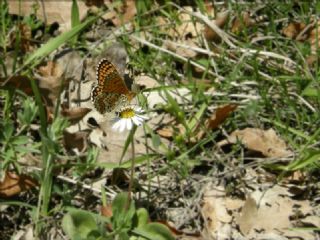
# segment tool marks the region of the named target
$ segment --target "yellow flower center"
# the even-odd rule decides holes
[[[131,118],[135,116],[135,112],[132,108],[128,108],[123,110],[119,113],[120,118]]]

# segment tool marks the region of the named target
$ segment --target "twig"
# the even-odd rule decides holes
[[[230,36],[225,32],[221,29],[212,21],[206,16],[202,14],[199,12],[191,12],[181,7],[174,3],[169,3],[181,11],[186,13],[199,19],[202,21],[215,32],[216,32],[218,36],[222,39],[232,48],[236,48],[236,45],[233,44],[230,39],[231,39],[235,42],[237,42],[237,40]]]
[[[166,53],[177,58],[186,62],[190,62],[190,64],[201,69],[202,70],[206,71],[213,76],[218,78],[219,80],[223,80],[220,76],[215,73],[211,71],[206,69],[206,68],[190,59],[183,57],[171,51],[160,47],[146,40],[145,40],[133,35],[130,35],[129,37],[134,40],[139,42],[143,44],[158,50]]]
[[[290,94],[296,97],[304,104],[313,112],[316,112],[316,109],[307,101],[302,97],[299,95],[293,92],[291,93]]]

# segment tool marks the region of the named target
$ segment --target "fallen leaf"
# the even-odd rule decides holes
[[[310,34],[309,41],[311,45],[311,50],[312,54],[317,55],[317,49],[319,49],[320,47],[320,43],[319,39],[320,33],[320,19],[315,25],[315,27],[311,30]]]
[[[31,87],[30,80],[28,77],[19,75],[17,76],[12,76],[6,79],[6,78],[0,78],[1,88],[8,89],[18,89],[22,91],[28,95],[32,95],[33,92]]]
[[[276,133],[273,129],[265,130],[258,129],[254,128],[247,128],[242,130],[237,130],[232,133],[227,140],[221,141],[218,145],[222,146],[228,143],[235,143],[241,141],[248,149],[260,152],[267,157],[288,157],[293,153],[287,149],[287,147],[284,141],[278,137]]]
[[[36,236],[34,232],[34,228],[32,224],[29,224],[25,226],[21,229],[15,232],[15,233],[11,238],[11,239],[18,240],[33,240],[37,237]]]
[[[0,183],[0,197],[7,198],[11,197],[38,185],[36,181],[32,178],[24,174],[18,175],[15,173],[7,171],[5,174],[4,178]]]
[[[14,31],[13,30],[9,36],[10,40],[9,42],[10,42],[8,47],[13,48],[17,47],[18,46],[22,53],[24,53],[31,52],[34,48],[33,43],[31,40],[32,38],[31,27],[26,24],[21,23],[16,27],[19,28]],[[17,42],[17,30],[20,34],[20,36]],[[15,45],[18,43],[20,45]]]
[[[85,2],[86,6],[91,7],[91,6],[95,6],[99,8],[103,6],[104,6],[104,0],[85,0]]]
[[[203,196],[203,205],[201,209],[202,215],[205,220],[205,231],[212,237],[216,236],[220,236],[223,230],[223,226],[227,223],[231,223],[232,219],[227,210],[225,204],[226,193],[223,187],[218,187],[214,189],[210,189],[206,190]]]
[[[142,75],[135,77],[134,81],[136,85],[137,84],[141,89],[146,89],[153,88],[161,86],[160,85],[155,79],[150,77],[150,76],[145,75]]]
[[[240,208],[244,205],[243,200],[235,198],[232,198],[228,197],[227,199],[226,197],[225,204],[226,208],[228,211],[232,211],[236,210]]]
[[[293,239],[301,240],[299,239],[304,240],[314,239],[316,240],[318,238],[311,232],[313,231],[294,231],[291,229],[285,229],[281,231],[279,231],[284,238],[284,240],[290,239],[295,240]]]
[[[39,87],[41,90],[42,96],[46,98],[46,102],[49,106],[53,106],[56,102],[56,100],[59,96],[60,92],[62,89],[61,84],[63,83],[67,86],[67,82],[63,82],[62,74],[63,76],[63,71],[60,65],[52,61],[48,61],[47,65],[39,67],[38,72],[40,74],[36,74],[36,76],[39,81]]]
[[[165,127],[158,130],[157,129],[157,134],[162,137],[167,138],[172,138],[174,134],[174,129],[172,127],[166,126]]]
[[[304,225],[304,227],[314,227],[319,229],[320,227],[320,217],[318,216],[307,216],[307,217],[301,220],[301,221]]]
[[[204,32],[204,37],[205,37],[207,41],[212,41],[217,43],[218,42],[221,40],[220,36],[211,28],[209,26],[205,25]],[[217,15],[217,18],[212,22],[220,28],[223,28],[225,25],[229,16],[229,12],[225,12]]]
[[[180,56],[187,58],[193,58],[197,56],[197,52],[194,50],[190,48],[193,47],[198,47],[195,43],[193,39],[189,38],[188,39],[184,39],[177,42],[168,41],[165,41],[163,47],[167,48],[167,49],[177,53]],[[187,46],[189,47],[184,47]]]
[[[320,59],[318,55],[311,54],[311,55],[306,58],[306,63],[307,61],[308,66],[312,68],[314,66],[318,66],[316,65],[320,63]]]
[[[112,217],[112,206],[110,205],[105,205],[107,206],[102,206],[101,209],[101,215],[106,217],[110,217],[108,218]]]
[[[237,105],[231,104],[227,104],[229,105],[222,106],[218,108],[217,109],[213,115],[206,121],[206,127],[210,129],[216,129],[229,115],[231,113],[237,108]]]
[[[232,24],[231,31],[233,33],[240,33],[244,29],[252,26],[256,23],[252,17],[251,17],[249,12],[244,12],[241,17],[236,17]]]
[[[60,27],[59,28],[60,31],[64,32],[71,29],[71,11],[72,1],[67,0],[45,1],[40,1],[33,0],[29,1],[8,1],[9,9],[9,13],[24,16],[29,16],[36,13],[37,18],[38,18],[50,25],[58,21]],[[81,21],[86,15],[88,8],[83,1],[77,1],[78,6],[79,10],[79,15]],[[34,11],[36,7],[39,11]]]
[[[72,150],[76,149],[80,152],[85,152],[88,146],[87,140],[88,141],[89,132],[87,131],[81,131],[73,133],[69,133],[68,131],[64,131],[63,134],[63,143],[65,147],[68,151],[72,151]]]
[[[246,200],[244,205],[241,211],[241,214],[237,217],[236,221],[238,224],[241,232],[246,236],[250,231],[254,225],[258,218],[257,217],[258,210],[257,205],[254,199],[250,197],[249,196]]]
[[[110,218],[111,218],[113,214],[112,211],[112,205],[110,204],[105,205],[107,206],[102,206],[100,211],[102,216],[104,216]],[[107,223],[106,225],[107,229],[111,231],[112,229],[112,225],[111,223]]]
[[[116,16],[116,17],[112,19],[112,21],[115,26],[119,26],[123,24],[127,23],[134,18],[137,13],[136,5],[135,0],[124,0],[119,12]]]
[[[216,110],[212,115],[210,118],[205,121],[205,126],[201,129],[199,131],[196,137],[197,140],[202,139],[205,134],[208,133],[208,130],[213,130],[220,126],[221,123],[225,121],[225,120],[229,115],[231,113],[237,108],[237,105],[231,104],[227,104],[229,105],[222,106],[216,109]]]
[[[186,131],[185,127],[181,124],[171,124],[170,126],[166,126],[162,128],[157,130],[158,135],[165,138],[171,138],[176,135],[183,135],[187,132]]]
[[[215,12],[214,3],[208,0],[206,0],[204,1],[205,7],[206,15],[211,18],[213,18],[215,16]]]
[[[126,173],[127,170],[122,168],[114,168],[112,171],[112,173],[110,185],[119,186],[127,185],[130,180],[127,174]]]
[[[189,38],[196,38],[199,34],[203,32],[204,26],[202,23],[196,21],[196,23],[192,17],[188,12],[192,12],[194,11],[192,7],[188,6],[187,6],[183,8],[186,11],[181,11],[178,16],[178,17],[181,22],[181,24],[176,26],[177,27],[168,29],[167,33],[172,37],[174,37],[178,39],[185,40]]]
[[[72,124],[74,124],[80,121],[86,114],[92,110],[93,109],[87,108],[68,108],[64,108],[62,107],[61,111],[61,115],[67,118],[71,123]]]
[[[298,35],[306,26],[304,23],[296,22],[291,22],[281,30],[281,33],[285,36],[291,39],[295,39]]]
[[[309,201],[293,200],[295,199],[290,198],[286,188],[278,185],[275,185],[270,188],[263,190],[256,190],[249,196],[241,212],[240,216],[235,219],[240,228],[242,233],[249,239],[257,239],[257,232],[262,232],[269,233],[273,231],[285,231],[295,225],[295,210],[296,206],[300,206],[300,210],[305,214],[310,214],[312,208]]]

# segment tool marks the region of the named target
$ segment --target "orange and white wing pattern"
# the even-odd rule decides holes
[[[111,112],[129,104],[132,99],[135,95],[134,93],[129,90],[124,81],[121,77],[116,68],[111,62],[106,59],[102,59],[99,63],[96,70],[97,84],[93,88],[91,94],[91,98],[94,106],[99,113],[103,114],[107,112]]]

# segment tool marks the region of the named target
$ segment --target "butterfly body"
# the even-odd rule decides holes
[[[135,93],[131,92],[126,85],[124,81],[118,72],[116,68],[111,62],[106,59],[102,59],[97,66],[97,70],[96,74],[97,78],[97,83],[92,89],[91,94],[91,98],[94,106],[97,111],[102,114],[109,112],[116,111],[120,108],[128,105],[135,95]]]

